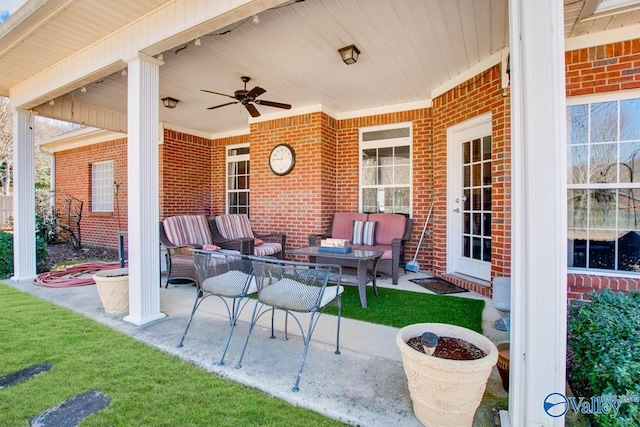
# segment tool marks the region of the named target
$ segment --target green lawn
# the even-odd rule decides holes
[[[461,326],[482,333],[482,313],[485,304],[484,300],[397,290],[386,288],[378,288],[379,297],[376,297],[371,286],[367,287],[367,308],[363,309],[360,302],[357,286],[345,286],[343,297],[342,313],[344,317],[400,328],[410,324],[419,323],[446,323]],[[324,312],[337,315],[337,308],[329,307]]]
[[[281,426],[330,426],[343,424],[315,412],[296,407],[255,390],[223,379],[79,315],[1,284],[0,286],[0,377],[47,360],[54,365],[51,370],[33,378],[0,390],[0,426],[26,426],[30,418],[74,395],[90,390],[100,391],[111,398],[111,405],[84,420],[81,426],[254,426],[258,425]]]

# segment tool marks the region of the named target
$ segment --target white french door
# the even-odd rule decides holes
[[[490,280],[491,264],[491,226],[492,222],[491,205],[491,192],[492,174],[491,167],[492,137],[491,114],[485,114],[447,129],[447,272],[458,273],[484,280]]]

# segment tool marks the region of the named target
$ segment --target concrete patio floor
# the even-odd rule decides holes
[[[312,337],[312,341],[298,392],[292,391],[303,348],[296,324],[290,321],[288,341],[283,341],[280,333],[275,340],[269,339],[269,329],[265,323],[252,333],[241,369],[234,368],[247,332],[247,322],[239,321],[223,366],[217,365],[228,333],[225,307],[218,298],[208,298],[198,310],[182,349],[177,347],[187,322],[195,297],[195,288],[191,285],[170,286],[161,290],[161,310],[167,317],[140,327],[123,321],[123,315],[108,315],[103,311],[95,285],[72,288],[47,288],[27,282],[7,282],[9,285],[43,299],[68,308],[220,376],[257,389],[298,406],[304,407],[352,425],[365,426],[421,426],[413,413],[400,353],[395,344],[396,328],[342,318],[340,343],[341,355],[334,355],[336,316],[323,315]],[[490,300],[472,292],[464,292],[452,296],[486,299],[483,315],[483,333],[494,342],[509,340],[506,332],[496,330],[493,325],[499,315]],[[430,292],[408,280],[412,278],[429,277],[427,272],[401,274],[398,286],[392,285],[390,279],[378,279],[378,286],[417,292]],[[493,410],[494,398],[487,396],[476,414],[474,426],[494,426]],[[497,370],[494,366],[487,388],[488,395],[506,399],[509,395],[502,387]],[[284,319],[276,317],[276,329],[282,329]],[[240,319],[247,319],[252,308],[251,304]]]

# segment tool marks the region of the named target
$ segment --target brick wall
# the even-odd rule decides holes
[[[616,43],[595,47],[566,52],[565,56],[566,70],[566,89],[567,97],[604,93],[616,91],[640,88],[640,39]],[[639,291],[640,279],[612,277],[570,273],[568,277],[568,298],[575,300],[585,300],[588,292],[608,288],[621,291]]]
[[[287,233],[287,247],[302,246],[306,244],[309,234],[319,232],[326,221],[327,209],[335,204],[336,174],[333,164],[336,156],[335,120],[323,113],[318,112],[252,124],[250,128],[251,154],[251,189],[250,198],[252,226],[257,233],[269,233],[276,232]],[[296,154],[295,168],[286,176],[278,176],[272,173],[269,167],[269,156],[272,149],[280,143],[286,143],[292,146]]]
[[[161,202],[160,209],[160,219],[179,214],[209,214],[213,211],[211,193],[211,179],[212,159],[211,140],[170,130],[165,130],[164,143],[160,145],[160,174],[162,178],[159,185]],[[224,160],[222,164],[224,172]]]
[[[434,209],[434,250],[433,271],[438,276],[443,276],[459,285],[491,297],[491,288],[450,276],[446,276],[447,236],[447,128],[488,112],[492,115],[492,228],[491,276],[510,276],[510,243],[511,225],[510,204],[511,192],[510,111],[510,92],[501,90],[501,74],[499,64],[488,70],[472,78],[433,100],[433,171],[434,179],[433,192],[436,196],[436,203]]]
[[[566,72],[566,92],[568,97],[640,88],[640,39],[616,43],[566,52],[565,56]]]
[[[82,216],[80,221],[81,237],[82,244],[105,246],[118,248],[117,230],[127,231],[127,139],[120,139],[112,141],[106,142],[59,152],[55,154],[56,160],[56,167],[55,186],[57,210],[64,213],[64,206],[63,199],[69,195],[83,202]],[[91,212],[91,181],[92,163],[114,160],[114,180],[118,185],[118,193],[114,201],[114,212]]]

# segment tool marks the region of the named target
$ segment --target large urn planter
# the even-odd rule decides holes
[[[487,337],[469,329],[453,325],[436,323],[421,323],[407,326],[399,330],[396,337],[396,342],[401,352],[405,372],[415,415],[422,424],[429,427],[457,427],[472,426],[475,413],[482,399],[488,378],[498,358],[498,349]],[[406,343],[409,339],[422,336],[424,332],[431,332],[441,337],[450,337],[464,340],[484,351],[485,356],[475,360],[451,360],[428,355],[412,348]]]
[[[129,285],[128,268],[111,269],[101,270],[96,273],[93,278],[97,286],[97,290],[105,312],[109,314],[121,314],[129,312]]]

